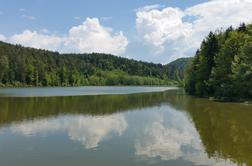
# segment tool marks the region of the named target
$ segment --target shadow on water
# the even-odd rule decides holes
[[[188,114],[199,134],[200,138],[208,157],[218,159],[220,158],[230,160],[239,165],[252,165],[252,106],[235,103],[221,103],[210,101],[206,99],[199,99],[187,96],[180,90],[169,90],[171,91],[150,93],[125,95],[112,95],[90,96],[62,97],[26,98],[0,98],[0,126],[7,125],[14,122],[24,121],[29,119],[44,118],[66,114],[102,115],[131,110],[162,105],[168,105],[177,110],[184,111]]]

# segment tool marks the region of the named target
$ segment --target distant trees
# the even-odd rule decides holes
[[[192,60],[194,58],[180,58],[170,63],[165,66],[167,71],[166,71],[170,79],[180,81],[178,82],[183,82],[186,70],[186,69],[188,65]]]
[[[252,25],[241,24],[239,28],[235,29],[231,27],[224,32],[220,31],[213,33],[211,31],[207,38],[202,42],[201,46],[187,71],[187,75],[185,81],[185,89],[189,94],[203,97],[206,96],[213,96],[217,98],[252,98],[252,67],[252,47]]]
[[[96,53],[90,54],[61,54],[54,52],[38,49],[28,48],[17,45],[8,44],[0,41],[0,86],[68,86],[91,85],[168,85],[173,84],[177,81],[172,81],[170,75],[174,73],[168,73],[168,67],[164,65],[132,60],[107,54],[100,54]]]

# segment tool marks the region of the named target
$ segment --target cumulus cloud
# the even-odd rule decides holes
[[[96,148],[100,142],[110,135],[114,133],[120,136],[125,131],[127,127],[127,123],[123,115],[117,114],[111,115],[102,117],[80,116],[67,116],[55,118],[35,120],[31,121],[24,122],[17,124],[13,124],[10,128],[12,132],[21,134],[27,136],[35,135],[40,134],[47,134],[51,132],[57,132],[61,131],[66,132],[71,140],[80,142],[86,149]]]
[[[212,0],[181,10],[183,9],[169,7],[161,9],[151,9],[147,8],[136,12],[136,26],[140,36],[145,42],[147,44],[155,48],[155,53],[160,55],[165,54],[167,59],[174,59],[183,56],[192,56],[196,50],[199,46],[204,37],[212,30],[213,31],[219,28],[226,28],[231,25],[236,26],[243,22],[248,23],[252,22],[252,0]]]
[[[133,42],[129,43],[128,38],[120,31],[115,33],[111,28],[103,26],[100,22],[98,18],[88,18],[81,24],[76,26],[70,27],[68,33],[61,36],[48,33],[47,34],[30,30],[26,30],[20,34],[16,34],[11,37],[7,37],[6,41],[22,44],[26,46],[35,46],[40,48],[51,49],[62,52],[86,53],[95,52],[101,52],[115,54],[138,59],[162,63],[166,63],[180,57],[193,56],[197,48],[199,48],[201,42],[208,33],[222,27],[226,28],[231,25],[236,26],[243,22],[248,23],[252,22],[252,0],[211,0],[184,9],[172,7],[165,7],[158,4],[150,5],[134,10],[136,13],[136,27],[138,34],[132,37]],[[104,21],[110,19],[110,17],[103,17],[99,19]],[[22,39],[16,40],[14,36],[23,36]],[[75,17],[75,19],[80,19],[80,17]],[[49,40],[48,44],[44,43]]]
[[[148,9],[137,12],[137,16],[136,23],[138,31],[140,32],[146,42],[152,44],[160,49],[161,50],[158,51],[163,52],[164,46],[165,43],[169,41],[174,41],[180,39],[180,38],[189,37],[191,33],[192,29],[192,25],[188,23],[184,23],[181,19],[185,16],[184,12],[177,8],[170,8],[170,7],[162,10],[154,9],[155,10],[150,10]]]
[[[67,35],[63,36],[51,35],[35,31],[27,30],[20,34],[16,34],[12,36],[8,39],[11,43],[20,44],[27,46],[38,48],[46,49],[63,52],[86,53],[98,52],[101,53],[121,54],[126,50],[128,43],[127,37],[124,36],[123,32],[114,33],[112,29],[107,27],[102,26],[97,18],[87,18],[81,25],[72,27],[69,31]]]
[[[0,34],[0,41],[5,41],[6,39],[6,37],[4,35]]]
[[[96,18],[90,19],[92,18],[87,18],[85,22],[82,24],[78,26],[73,27],[69,30],[69,34],[67,39],[64,44],[65,51],[68,52],[102,52],[107,53],[120,54],[125,51],[126,48],[128,44],[128,40],[127,39],[123,34],[124,33],[120,32],[113,34],[112,29],[101,26],[101,25],[98,19]]]
[[[45,49],[54,50],[58,50],[61,43],[62,43],[63,39],[60,37],[59,37],[52,35],[46,35],[35,31],[25,30],[23,33],[19,34],[15,34],[8,39],[11,43],[20,44],[31,47]]]

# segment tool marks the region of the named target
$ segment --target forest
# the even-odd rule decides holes
[[[252,98],[252,24],[246,24],[242,23],[239,27],[233,28],[232,26],[225,30],[218,30],[215,32],[210,32],[208,36],[204,39],[194,58],[186,71],[185,82],[184,82],[186,91],[191,95],[202,97],[212,97],[216,99],[227,100],[236,100]]]
[[[66,86],[101,85],[173,85],[183,80],[184,75],[184,65],[174,64],[172,66],[138,61],[112,55],[96,53],[88,54],[62,54],[55,52],[44,50],[25,47],[18,45],[14,45],[3,42],[0,42],[0,87],[40,86]],[[184,59],[182,63],[186,63]]]

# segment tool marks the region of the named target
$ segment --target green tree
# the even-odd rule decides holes
[[[237,32],[231,32],[233,33],[229,33],[229,37],[225,40],[221,47],[220,51],[216,57],[215,61],[215,65],[212,71],[210,81],[210,85],[214,92],[214,96],[218,98],[221,97],[226,97],[235,95],[234,92],[233,82],[232,78],[232,74],[231,65],[235,55],[239,55],[240,54],[240,50],[244,42],[244,35],[241,34]]]
[[[35,79],[34,68],[32,65],[33,64],[28,64],[27,69],[26,79],[26,83],[32,85],[33,84]]]
[[[1,56],[0,54],[0,82],[4,82],[3,83],[7,81],[6,79],[8,79],[3,77],[5,77],[9,74],[7,74],[9,67],[9,62],[8,57],[4,56]]]
[[[202,43],[200,48],[197,52],[195,57],[187,72],[185,80],[185,88],[188,93],[192,95],[201,96],[213,96],[217,98],[232,100],[235,98],[252,98],[252,29],[252,24],[247,25],[243,23],[237,29],[229,28],[225,31],[218,31],[215,33],[210,33],[206,39]]]
[[[245,98],[252,98],[252,37],[250,37],[242,49],[241,53],[236,55],[232,64],[232,68],[234,80],[234,86],[237,91],[236,90],[237,95],[242,97]]]

